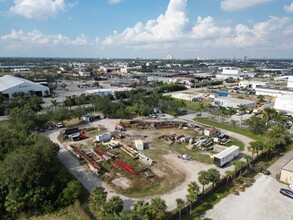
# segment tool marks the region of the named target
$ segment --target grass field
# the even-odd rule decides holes
[[[199,118],[195,118],[194,120],[200,123],[214,127],[226,130],[240,134],[248,137],[255,140],[259,140],[263,139],[260,137],[262,136],[256,135],[248,131],[241,129],[232,127],[224,124],[220,124],[220,123],[205,119]]]

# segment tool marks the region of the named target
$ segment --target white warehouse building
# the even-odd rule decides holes
[[[255,108],[257,102],[249,100],[241,99],[226,97],[216,97],[218,98],[214,98],[213,105],[225,107],[230,107],[237,108],[240,106],[238,105],[243,105],[247,108]]]
[[[240,70],[242,69],[235,67],[224,67],[222,68],[222,72],[221,74],[217,74],[216,77],[218,79],[224,80],[230,78],[241,78],[246,75]]]
[[[289,88],[293,88],[293,76],[289,76],[288,78],[287,87]]]
[[[258,85],[255,89],[256,95],[261,95],[268,96],[277,97],[285,95],[293,95],[293,90],[286,89],[282,88],[276,88],[262,87],[258,87]]]
[[[269,82],[253,81],[247,80],[243,80],[239,82],[239,87],[254,89],[258,86],[269,86],[270,84]]]
[[[5,96],[10,99],[13,98],[13,94],[18,93],[25,93],[26,97],[30,96],[31,92],[34,92],[35,95],[40,96],[45,96],[50,94],[50,91],[48,87],[39,84],[25,79],[9,75],[4,75],[6,76],[0,77],[0,92]]]
[[[283,95],[285,96],[280,96],[275,99],[274,109],[279,110],[293,113],[293,95]]]

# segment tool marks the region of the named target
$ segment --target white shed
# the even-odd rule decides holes
[[[137,150],[144,150],[144,144],[142,140],[135,140],[135,145]]]
[[[217,130],[215,128],[209,127],[210,128],[206,128],[204,131],[204,135],[209,137],[215,134],[216,134]]]
[[[103,133],[105,134],[97,135],[96,137],[96,141],[101,142],[106,142],[111,140],[112,136],[112,134],[110,133]]]

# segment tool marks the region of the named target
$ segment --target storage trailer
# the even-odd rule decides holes
[[[231,161],[239,155],[239,147],[234,145],[230,147],[229,147],[221,152],[215,155],[214,158],[214,164],[220,167],[224,166],[227,163]]]

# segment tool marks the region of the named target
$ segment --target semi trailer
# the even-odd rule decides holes
[[[220,167],[224,166],[227,163],[231,161],[239,155],[239,147],[234,145],[230,147],[229,147],[221,152],[215,155],[214,158],[214,164]]]

